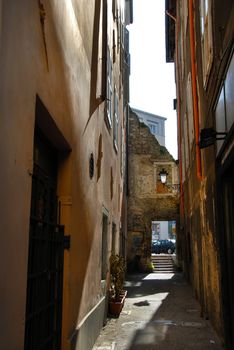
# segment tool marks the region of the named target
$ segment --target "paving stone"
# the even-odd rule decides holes
[[[196,350],[220,350],[224,349],[220,340],[211,326],[209,321],[200,317],[200,307],[197,301],[194,299],[192,290],[183,277],[181,273],[174,274],[141,274],[129,275],[125,283],[128,293],[123,310],[119,318],[109,320],[97,340],[93,350]]]

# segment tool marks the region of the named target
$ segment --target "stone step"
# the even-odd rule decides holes
[[[152,262],[153,263],[161,265],[173,265],[173,261],[165,261],[151,260]]]
[[[152,264],[158,267],[166,267],[164,268],[168,267],[172,267],[175,265],[171,264]]]
[[[160,267],[163,268],[169,268],[175,266],[172,264],[153,264],[154,266],[160,268]]]
[[[151,259],[151,261],[156,262],[162,264],[173,264],[173,260],[163,260]]]
[[[164,255],[160,256],[162,255],[151,255],[152,260],[153,259],[157,259],[164,260],[172,259],[172,256],[168,255],[170,256]]]
[[[161,266],[161,265],[166,266],[171,266],[169,265],[173,266],[173,263],[171,262],[164,262],[166,263],[162,262],[152,261],[153,264]]]
[[[170,256],[151,256],[151,259],[154,260],[162,260],[162,261],[166,260],[173,261],[172,257]]]
[[[168,270],[163,269],[159,269],[155,268],[154,267],[153,272],[171,273],[177,272],[176,271],[176,270],[172,268],[173,269],[166,269]]]
[[[160,259],[164,260],[163,259],[167,260],[168,259],[172,259],[172,257],[170,256],[150,256],[153,258]]]
[[[154,267],[153,270],[153,272],[158,273],[172,273],[176,272],[176,270],[174,266],[174,262],[171,256],[169,255],[153,255],[152,257],[151,255],[151,260]]]
[[[153,263],[153,265],[160,267],[166,267],[175,266],[171,263],[169,264],[157,263]]]
[[[154,273],[158,274],[156,273],[161,274],[173,274],[177,271],[173,270],[169,271],[159,270],[153,270],[153,274]]]
[[[168,270],[160,269],[153,269],[153,272],[162,273],[174,273],[177,272],[173,269]]]
[[[171,258],[166,258],[168,259],[164,258],[163,259],[157,258],[151,258],[151,260],[164,261],[173,261],[173,259]]]
[[[155,260],[151,259],[152,262],[164,264],[169,264],[169,263],[173,264],[173,261],[171,260]]]
[[[176,272],[176,270],[166,270],[168,271],[162,270],[153,270],[153,273],[157,273],[168,274],[166,273],[171,274],[177,273]]]

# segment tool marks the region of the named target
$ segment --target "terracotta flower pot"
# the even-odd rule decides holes
[[[124,303],[125,297],[120,295],[116,300],[110,300],[109,303],[109,311],[112,316],[119,316],[120,312],[121,313]]]

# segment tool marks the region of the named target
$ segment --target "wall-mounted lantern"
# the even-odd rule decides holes
[[[163,168],[159,173],[161,183],[168,188],[174,190],[178,191],[179,190],[180,184],[167,184],[167,176],[169,175],[167,171]]]
[[[160,180],[162,184],[166,184],[168,174],[166,170],[164,168],[160,171],[159,176],[160,174]]]

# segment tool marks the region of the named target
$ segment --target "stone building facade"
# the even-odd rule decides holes
[[[233,1],[227,0],[221,2],[217,0],[183,1],[166,0],[166,17],[167,55],[168,61],[174,60],[176,65],[177,107],[179,139],[179,152],[181,191],[180,203],[181,221],[182,252],[184,270],[194,289],[195,293],[201,304],[201,309],[204,317],[209,318],[219,334],[224,340],[226,349],[234,349],[234,271],[232,257],[234,237],[233,209],[234,205],[233,193],[234,146],[233,142],[234,136],[234,48],[233,44],[234,32],[234,6]]]
[[[9,350],[60,349],[90,350],[106,318],[106,306],[109,272],[109,257],[112,249],[123,254],[126,240],[125,169],[125,155],[126,123],[128,111],[128,81],[129,67],[128,34],[126,27],[132,20],[132,1],[99,0],[95,1],[61,0],[10,1],[0,0],[0,156],[1,166],[0,177],[1,197],[0,293],[1,307],[0,348]]]
[[[178,184],[178,166],[176,162],[164,146],[160,146],[158,142],[144,123],[140,122],[136,114],[131,109],[129,117],[129,131],[128,154],[128,246],[127,257],[129,270],[134,269],[135,261],[139,262],[139,268],[144,271],[149,270],[150,266],[151,250],[152,230],[151,225],[152,221],[167,221],[174,220],[179,222],[178,187],[175,185]],[[167,183],[164,186],[161,182],[159,174],[163,169],[167,171],[168,175]]]

